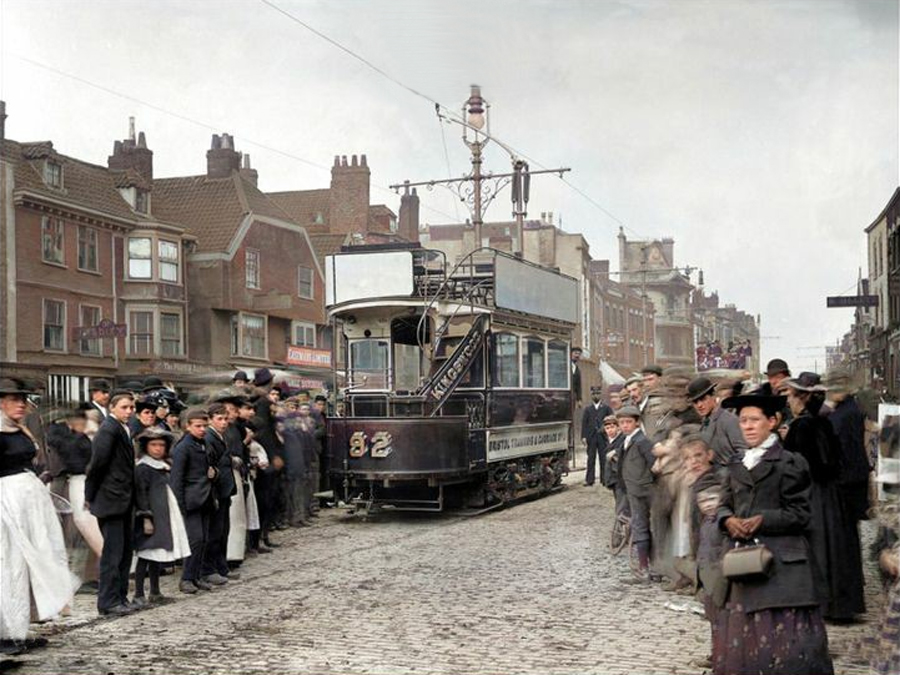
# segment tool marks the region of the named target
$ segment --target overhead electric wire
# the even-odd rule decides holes
[[[405,90],[433,104],[448,116],[452,116],[456,121],[466,124],[456,112],[439,101],[408,85],[361,55],[332,38],[270,0],[258,0],[263,4],[271,8],[351,57]],[[648,238],[636,231],[590,196],[585,191],[569,181],[560,174],[559,179],[567,186],[624,229],[643,239]],[[546,166],[493,135],[489,136],[485,135],[519,156],[542,169],[546,169]]]
[[[108,94],[140,105],[164,114],[212,131],[219,132],[221,128],[178,112],[167,109],[163,107],[86,79],[80,76],[57,68],[16,53],[7,53],[20,60],[63,77],[70,79]],[[236,135],[242,142],[302,163],[322,171],[331,172],[330,167],[249,138],[238,133]],[[424,204],[421,206],[441,216],[452,219],[452,215]],[[394,195],[396,192],[385,186],[372,182],[372,186],[386,193]]]

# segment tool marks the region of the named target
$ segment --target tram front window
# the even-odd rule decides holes
[[[355,340],[350,343],[351,386],[361,389],[374,389],[381,390],[389,388],[388,374],[389,370],[389,343],[385,340],[368,339],[364,340]]]

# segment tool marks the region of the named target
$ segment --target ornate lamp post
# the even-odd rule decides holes
[[[389,186],[396,191],[417,186],[425,186],[431,190],[436,184],[450,189],[469,207],[475,242],[474,249],[481,247],[485,211],[500,191],[507,185],[512,184],[513,217],[516,221],[516,253],[522,255],[525,206],[529,200],[530,175],[550,173],[562,176],[570,168],[562,168],[530,171],[527,163],[517,157],[513,150],[492,136],[490,132],[490,104],[482,97],[479,85],[471,85],[470,95],[462,107],[462,119],[441,115],[440,106],[436,106],[438,117],[443,121],[461,125],[463,129],[462,138],[471,153],[472,170],[469,174],[460,178],[412,182],[407,181]],[[491,140],[509,154],[514,168],[511,173],[496,174],[483,172],[483,150]]]

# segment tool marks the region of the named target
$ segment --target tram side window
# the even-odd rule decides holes
[[[545,344],[543,339],[536,337],[528,337],[523,339],[522,363],[523,375],[523,386],[526,388],[543,388],[545,385]]]
[[[351,384],[362,389],[389,389],[388,376],[389,363],[388,358],[389,343],[384,340],[366,339],[368,340],[355,340],[350,343],[351,373]],[[365,376],[365,384],[362,383]]]
[[[516,335],[504,333],[495,334],[494,345],[494,385],[501,387],[519,387],[519,339]]]
[[[569,363],[567,346],[564,342],[556,341],[550,341],[548,344],[547,356],[548,388],[568,389],[569,385],[568,381]]]

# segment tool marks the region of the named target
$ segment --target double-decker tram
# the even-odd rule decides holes
[[[393,509],[439,511],[445,508],[489,508],[529,494],[551,491],[562,483],[572,439],[570,342],[578,310],[577,280],[493,249],[481,248],[449,266],[442,253],[418,247],[393,245],[350,247],[326,258],[326,302],[335,340],[333,360],[339,400],[337,414],[328,420],[330,470],[336,497],[357,510]]]

